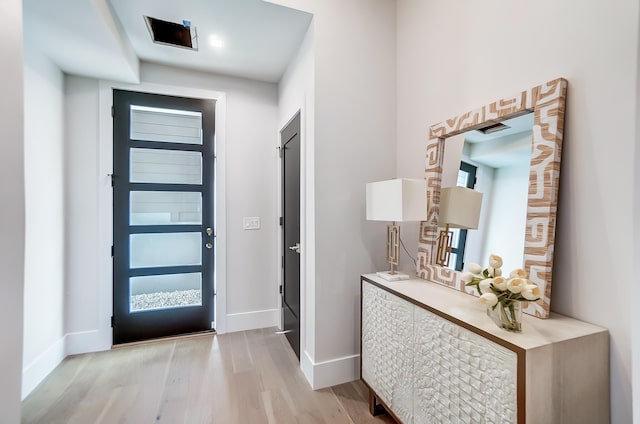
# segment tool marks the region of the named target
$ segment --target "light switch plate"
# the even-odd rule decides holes
[[[243,229],[246,230],[255,230],[260,229],[261,224],[260,223],[260,217],[244,217],[243,220]]]

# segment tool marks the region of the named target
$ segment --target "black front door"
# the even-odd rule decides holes
[[[287,338],[298,358],[300,357],[300,114],[297,114],[292,120],[281,132],[282,181],[283,239],[283,288],[282,292],[283,326]]]
[[[113,340],[114,344],[209,330],[213,319],[213,256],[214,238],[213,221],[214,101],[114,90],[114,115],[113,222],[114,226],[113,271]]]

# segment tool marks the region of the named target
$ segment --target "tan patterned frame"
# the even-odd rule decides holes
[[[428,219],[420,224],[417,270],[418,277],[466,292],[473,293],[460,280],[461,273],[435,265],[435,255],[437,243],[439,206],[444,150],[446,138],[532,112],[534,117],[529,185],[524,253],[524,267],[532,281],[539,285],[544,296],[537,302],[530,302],[524,312],[542,318],[548,318],[550,309],[552,273],[560,167],[564,122],[567,82],[564,78],[559,78],[521,92],[514,96],[502,99],[430,127],[426,156],[425,176],[427,183],[427,199]]]

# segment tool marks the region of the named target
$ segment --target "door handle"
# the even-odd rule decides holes
[[[206,229],[206,233],[208,236],[212,236],[213,232],[213,229],[209,227],[207,228]]]
[[[299,254],[300,252],[300,244],[299,242],[294,245],[295,246],[290,246],[289,249]]]

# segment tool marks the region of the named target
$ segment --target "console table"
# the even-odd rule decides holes
[[[361,378],[368,387],[370,412],[375,415],[382,406],[400,423],[559,423],[602,424],[610,421],[609,378],[609,339],[607,329],[556,314],[545,320],[529,316],[523,316],[522,333],[511,333],[496,327],[476,297],[420,279],[390,282],[371,274],[361,276]]]

